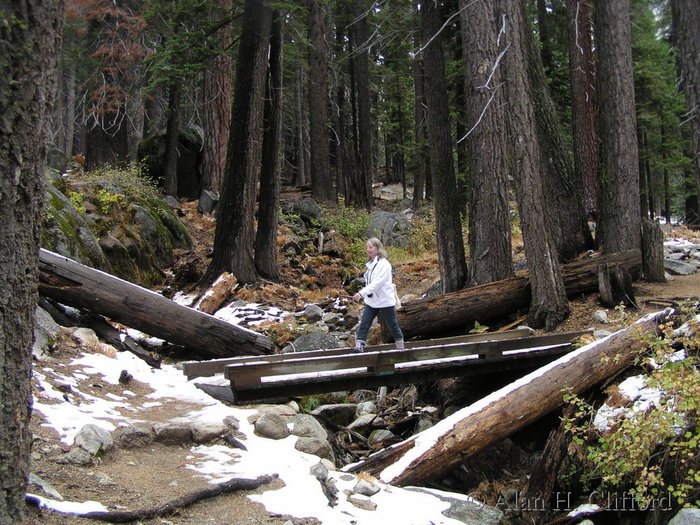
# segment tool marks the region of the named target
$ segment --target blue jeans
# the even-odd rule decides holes
[[[380,314],[386,323],[388,328],[392,333],[395,341],[403,341],[403,334],[399,326],[397,319],[395,307],[391,306],[380,308],[375,308],[365,305],[363,311],[359,327],[356,338],[357,343],[366,343],[367,335],[372,323],[377,315]]]

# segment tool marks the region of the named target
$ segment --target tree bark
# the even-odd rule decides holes
[[[599,196],[599,216],[597,241],[607,253],[641,248],[641,212],[640,208],[638,152],[631,44],[631,33],[629,17],[629,0],[620,0],[615,2],[595,2],[594,7],[598,88],[597,92],[600,154],[599,152],[599,180],[601,185]]]
[[[453,157],[453,141],[450,128],[450,119],[445,80],[444,61],[440,31],[442,24],[440,13],[436,4],[432,2],[421,4],[421,18],[424,47],[423,63],[425,75],[425,92],[427,107],[430,162],[435,209],[438,260],[443,293],[458,290],[466,284],[467,272],[458,203]]]
[[[433,427],[378,453],[346,470],[353,472],[367,472],[395,485],[421,485],[457,466],[475,453],[519,430],[562,405],[564,392],[580,393],[619,372],[631,363],[644,345],[639,336],[655,332],[661,312],[656,312],[639,320],[631,327],[578,349],[531,373],[454,414]]]
[[[128,138],[127,131],[128,127],[125,123],[126,117],[123,108],[102,108],[95,103],[86,134],[85,147],[86,171],[92,171],[105,165],[116,166],[122,166],[128,162]]]
[[[525,14],[521,0],[500,0],[502,14],[508,17],[505,34],[508,47],[504,59],[505,77],[507,84],[509,107],[508,127],[514,167],[513,171],[525,251],[528,263],[532,296],[527,324],[534,328],[543,327],[547,330],[551,330],[568,316],[569,309],[556,251],[545,211],[545,200],[540,160],[540,148],[535,121],[531,81],[526,69],[527,61]]]
[[[327,0],[309,0],[309,12],[308,17],[309,29],[309,108],[311,161],[310,165],[312,190],[312,196],[321,201],[334,202],[335,198],[330,166],[328,100],[329,95],[328,80],[328,66],[330,62],[330,52],[325,36],[327,25]]]
[[[268,87],[265,108],[265,126],[263,143],[258,223],[255,245],[255,263],[258,273],[265,278],[275,281],[279,280],[280,274],[277,262],[277,239],[279,207],[281,143],[282,99],[283,21],[279,11],[275,11],[271,27]]]
[[[700,43],[697,38],[700,33],[700,12],[696,3],[692,0],[671,0],[674,39],[678,52],[676,56],[680,66],[682,88],[685,94],[688,111],[687,120],[690,125],[692,141],[692,157],[694,168],[693,173],[689,178],[688,184],[689,194],[693,196],[686,201],[688,210],[687,219],[693,225],[700,226],[700,68]]]
[[[466,120],[467,134],[458,140],[464,139],[467,149],[469,189],[469,284],[473,286],[507,278],[513,276],[510,215],[508,192],[508,170],[505,127],[504,96],[499,63],[498,37],[500,26],[492,2],[474,2],[467,8],[468,0],[460,0],[462,29],[462,39],[465,73]]]
[[[212,261],[202,281],[212,282],[224,271],[232,272],[241,283],[255,282],[258,278],[254,260],[255,221],[255,208],[262,138],[265,87],[268,65],[268,56],[272,13],[264,0],[246,0],[236,77],[236,89],[227,158],[226,177],[219,206]]]
[[[221,39],[221,45],[223,53],[217,55],[212,61],[211,66],[204,72],[203,95],[204,100],[203,123],[204,133],[202,167],[202,188],[220,194],[222,189],[225,169],[227,145],[231,121],[233,69],[232,58],[229,52],[229,48],[232,44],[231,26],[227,24],[216,33]],[[222,12],[230,14],[233,8],[233,0],[217,0],[218,5]]]
[[[423,203],[426,197],[426,184],[428,167],[427,138],[427,119],[424,92],[425,77],[422,58],[417,53],[413,60],[414,100],[414,131],[416,146],[413,156],[414,172],[414,190],[412,202],[414,209],[418,209]],[[421,40],[419,31],[415,31],[413,41],[415,48],[420,47]],[[417,18],[417,0],[414,0],[413,11]]]
[[[544,194],[547,207],[549,211],[546,216],[560,263],[570,260],[593,247],[593,238],[587,223],[582,197],[582,179],[577,179],[571,154],[550,90],[543,62],[534,33],[527,18],[523,18],[524,30],[523,35],[530,82],[542,173]]]
[[[182,91],[181,81],[172,81],[169,87],[167,128],[166,135],[165,165],[164,172],[164,192],[167,194],[177,198],[178,194],[178,148],[180,124],[180,107]]]
[[[30,468],[29,456],[32,436],[29,426],[32,402],[31,381],[31,358],[34,333],[34,314],[37,303],[37,253],[39,244],[44,190],[43,183],[48,126],[55,95],[57,54],[62,47],[61,40],[63,2],[59,0],[28,0],[23,2],[3,2],[0,30],[0,78],[0,113],[3,117],[0,130],[0,198],[0,363],[0,523],[11,525],[22,523],[24,515],[24,495]]]
[[[374,172],[370,88],[369,58],[367,20],[367,7],[363,0],[355,0],[355,13],[356,19],[353,25],[354,40],[353,63],[357,112],[357,158],[358,164],[355,170],[357,192],[353,203],[362,206],[369,210],[373,206],[372,185]]]
[[[664,236],[660,226],[658,222],[648,219],[642,219],[642,272],[646,280],[654,282],[666,282],[665,274],[663,242]]]
[[[591,14],[591,6],[589,0],[567,0],[566,5],[569,25],[568,38],[572,108],[572,116],[574,163],[576,174],[575,178],[582,182],[584,208],[588,216],[595,216],[597,209],[597,199],[598,189],[596,169],[597,162],[595,124],[595,78],[592,39]]]
[[[398,321],[406,338],[431,335],[443,335],[453,332],[462,333],[477,321],[483,324],[496,319],[502,319],[506,316],[528,306],[531,299],[531,293],[528,272],[522,272],[515,277],[461,290],[440,296],[403,303],[403,308],[397,312]],[[631,250],[626,252],[618,253],[563,265],[561,269],[565,289],[568,296],[572,298],[598,291],[597,269],[599,265],[619,265],[624,267],[634,279],[639,277],[641,269],[641,254],[639,250]]]
[[[268,353],[272,347],[272,341],[266,336],[229,323],[199,311],[178,304],[156,293],[103,272],[96,270],[54,253],[41,249],[40,254],[40,280],[39,287],[42,294],[62,303],[84,308],[136,329],[211,357]]]

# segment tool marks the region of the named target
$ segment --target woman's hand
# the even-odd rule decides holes
[[[356,301],[356,302],[361,300],[362,298],[361,294],[357,293],[356,292],[353,296],[353,300]]]

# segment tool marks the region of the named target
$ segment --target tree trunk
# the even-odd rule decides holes
[[[37,303],[37,253],[39,244],[44,187],[43,182],[48,126],[54,100],[53,88],[56,84],[57,54],[61,48],[63,4],[60,0],[29,0],[24,2],[4,2],[0,39],[3,59],[0,63],[0,111],[3,121],[0,131],[0,194],[0,293],[0,476],[0,523],[11,525],[23,523],[24,495],[30,468],[29,456],[32,436],[29,426],[32,402],[31,381],[31,358],[34,333],[34,314]]]
[[[205,70],[203,88],[204,108],[203,115],[204,139],[202,165],[202,188],[220,195],[223,184],[228,139],[231,120],[233,70],[232,59],[228,51],[232,43],[231,26],[227,24],[216,33],[221,39],[221,48],[223,52],[214,58],[210,67]],[[217,0],[218,5],[223,13],[232,13],[233,0]]]
[[[597,91],[600,153],[599,158],[599,178],[601,185],[599,197],[599,216],[597,241],[607,253],[641,248],[641,218],[639,190],[639,174],[634,87],[632,66],[631,35],[628,0],[620,0],[615,2],[595,2],[594,6],[598,85]]]
[[[664,255],[663,245],[664,235],[658,222],[650,219],[643,219],[641,224],[642,226],[642,271],[645,279],[654,282],[665,282]]]
[[[460,289],[466,284],[467,272],[458,205],[456,184],[453,160],[453,141],[451,133],[449,111],[445,80],[444,61],[440,31],[442,22],[438,7],[435,3],[429,2],[421,5],[421,18],[424,47],[423,54],[423,63],[425,75],[425,92],[427,107],[430,156],[430,166],[435,208],[438,259],[443,293]]]
[[[450,294],[403,303],[403,308],[396,313],[405,338],[455,333],[462,333],[477,321],[482,324],[495,320],[502,320],[506,316],[528,306],[531,300],[531,293],[528,272],[522,272],[511,278],[457,291]],[[634,279],[639,277],[641,269],[641,254],[639,250],[628,251],[562,265],[562,275],[567,295],[572,298],[585,294],[597,292],[598,288],[597,268],[601,265],[619,265],[625,268]]]
[[[514,177],[520,219],[529,271],[532,296],[527,324],[534,328],[543,327],[547,330],[551,330],[568,316],[569,308],[556,250],[546,217],[544,192],[540,163],[540,149],[536,127],[530,79],[526,68],[527,58],[524,9],[521,0],[502,0],[499,4],[502,8],[502,13],[510,16],[505,32],[508,48],[504,58],[505,77],[507,84],[509,107],[508,125],[511,149],[513,153]]]
[[[280,275],[277,260],[277,239],[279,207],[281,143],[282,99],[282,80],[283,24],[279,11],[275,11],[272,24],[270,42],[270,64],[268,80],[268,91],[265,107],[265,127],[263,143],[258,224],[255,245],[255,263],[258,273],[265,278],[277,281]]]
[[[308,16],[309,30],[309,106],[311,162],[310,167],[311,172],[312,196],[317,200],[329,202],[335,201],[335,194],[330,166],[329,138],[328,131],[329,122],[328,111],[328,98],[329,94],[328,81],[328,65],[330,61],[330,52],[326,39],[327,17],[327,0],[309,0],[309,12]]]
[[[591,3],[587,0],[567,0],[566,5],[569,24],[568,38],[572,108],[572,120],[574,163],[576,172],[575,179],[582,182],[584,208],[588,216],[595,216],[597,209],[597,200],[598,188],[596,170],[595,99],[595,79],[591,29]]]
[[[510,212],[508,198],[508,172],[505,129],[504,96],[500,70],[498,66],[499,52],[497,43],[500,26],[492,2],[481,2],[471,3],[466,0],[460,0],[462,29],[462,39],[465,73],[466,120],[467,134],[459,139],[465,141],[467,148],[469,186],[470,190],[469,209],[469,284],[473,286],[507,278],[513,275],[511,245]]]
[[[126,120],[123,108],[115,109],[102,109],[94,106],[94,111],[90,117],[92,121],[88,123],[85,145],[86,171],[92,171],[103,166],[122,166],[128,162],[128,140]]]
[[[164,174],[164,192],[167,194],[177,198],[178,194],[178,148],[180,125],[180,107],[182,92],[181,81],[173,81],[170,85],[168,103],[168,113],[166,137],[165,163]]]
[[[700,43],[698,37],[700,33],[700,11],[695,0],[671,0],[674,35],[677,52],[676,56],[680,66],[682,87],[685,94],[688,111],[687,120],[690,125],[692,141],[692,157],[694,168],[693,173],[689,178],[688,186],[690,199],[686,201],[687,213],[687,219],[693,225],[700,225],[700,108]]]
[[[294,183],[298,186],[303,186],[307,184],[307,180],[306,157],[305,153],[306,149],[305,145],[306,143],[304,139],[305,135],[304,131],[305,127],[303,96],[303,68],[300,66],[296,68],[295,89],[295,138],[296,170]]]
[[[367,472],[395,485],[417,485],[426,484],[455,467],[477,452],[517,431],[562,405],[564,392],[580,393],[621,371],[633,361],[643,347],[640,334],[655,333],[661,311],[641,319],[630,328],[622,330],[609,337],[584,346],[531,373],[454,414],[431,428],[375,454],[347,469],[351,472]]]
[[[414,209],[418,209],[422,204],[426,197],[425,193],[427,165],[427,135],[426,131],[427,121],[424,93],[424,86],[425,80],[423,66],[423,62],[419,54],[416,54],[413,61],[413,74],[415,99],[414,104],[414,131],[416,147],[413,154],[414,174],[414,190],[412,204]],[[420,40],[419,31],[415,31],[413,42],[416,48],[420,47]],[[413,10],[416,11],[415,0]]]
[[[372,206],[372,184],[374,171],[370,87],[369,56],[367,22],[366,17],[368,12],[364,0],[355,0],[355,13],[357,18],[354,24],[354,37],[355,48],[353,54],[353,66],[354,64],[357,104],[357,139],[359,162],[356,172],[358,179],[359,200],[354,203],[363,206],[369,210]]]
[[[550,90],[545,70],[533,31],[527,19],[523,18],[525,26],[523,34],[527,60],[539,148],[540,163],[543,175],[543,186],[546,204],[549,211],[547,217],[552,238],[560,262],[570,260],[589,249],[593,248],[593,239],[586,220],[586,215],[582,200],[582,179],[576,179],[572,157]]]
[[[54,253],[41,249],[40,254],[40,290],[42,294],[62,303],[86,309],[106,316],[125,325],[185,347],[207,356],[222,357],[237,355],[269,353],[273,343],[268,337],[232,324],[194,309],[182,306],[158,294],[103,272],[91,268]]]
[[[246,0],[236,77],[236,89],[227,158],[226,176],[219,207],[212,261],[202,281],[212,282],[224,271],[232,272],[241,283],[250,283],[258,279],[254,261],[255,220],[255,207],[261,149],[264,107],[265,81],[267,74],[269,42],[272,15],[264,0]]]

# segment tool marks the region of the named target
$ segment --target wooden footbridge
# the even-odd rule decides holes
[[[223,374],[229,381],[235,402],[284,397],[291,397],[337,391],[431,381],[446,377],[469,376],[541,366],[572,350],[572,340],[591,331],[532,336],[527,328],[507,331],[411,342],[407,342],[405,350],[396,350],[393,344],[368,346],[363,353],[355,353],[349,348],[310,351],[276,355],[239,357],[201,361],[191,361],[183,363],[183,371],[189,379]]]

